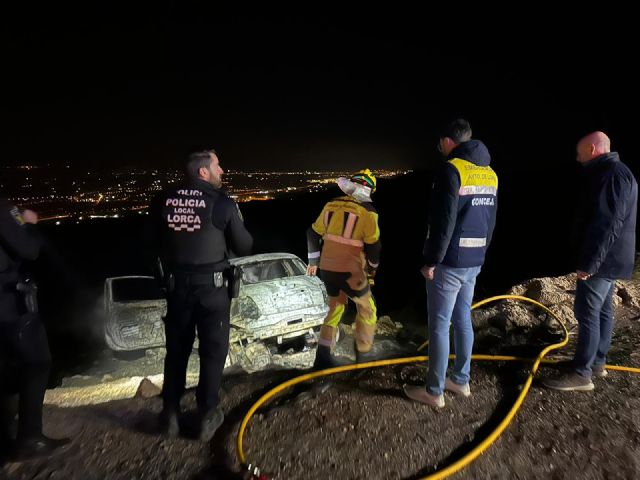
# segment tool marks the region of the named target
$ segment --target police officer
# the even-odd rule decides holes
[[[49,374],[51,359],[46,332],[38,316],[35,284],[23,274],[23,262],[37,260],[42,244],[41,239],[33,229],[39,218],[33,211],[27,210],[21,211],[2,197],[0,203],[0,365],[13,366],[15,382],[5,382],[1,385],[3,400],[15,389],[19,395],[18,422],[15,456],[21,460],[48,453],[67,443],[67,439],[56,440],[46,437],[42,432],[42,407]],[[0,430],[6,433],[12,430],[5,415],[4,424]]]
[[[200,375],[196,395],[200,421],[200,439],[208,442],[225,419],[220,408],[218,394],[229,345],[230,287],[234,280],[228,259],[234,255],[245,256],[251,253],[253,238],[245,228],[237,203],[221,190],[223,173],[216,151],[208,150],[191,154],[185,163],[186,182],[176,187],[170,187],[155,199],[150,212],[153,225],[156,251],[161,261],[163,277],[167,291],[167,314],[165,319],[166,351],[163,394],[163,409],[160,415],[160,424],[163,432],[172,437],[179,434],[178,416],[180,411],[180,400],[185,388],[186,371],[197,328],[199,341]]]

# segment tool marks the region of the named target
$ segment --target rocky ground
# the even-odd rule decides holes
[[[380,368],[336,376],[330,389],[304,401],[298,401],[294,392],[283,394],[256,414],[245,435],[245,450],[249,459],[269,474],[269,478],[294,479],[419,478],[453,462],[488,435],[511,405],[527,373],[527,364],[478,362],[472,366],[472,396],[466,399],[446,396],[447,406],[439,412],[404,399],[401,388],[403,383],[422,383],[426,365],[415,364]],[[265,391],[299,372],[283,368],[250,374],[234,372],[226,377],[221,403],[227,419],[209,445],[193,439],[193,418],[187,414],[183,423],[184,437],[173,441],[157,436],[154,430],[154,414],[160,410],[159,397],[125,399],[96,405],[69,408],[45,407],[46,432],[52,436],[72,436],[72,444],[54,457],[21,463],[1,460],[0,478],[43,479],[241,478],[235,456],[235,438],[240,421],[252,403]],[[562,393],[545,390],[536,381],[519,414],[496,443],[478,460],[452,478],[494,478],[551,479],[578,478],[640,478],[640,376],[612,371],[606,379],[595,379],[596,390],[586,393]],[[558,339],[556,323],[537,311],[506,302],[477,313],[474,318],[477,335],[477,352],[534,355],[542,346]],[[640,312],[635,284],[621,285],[617,296],[616,327],[610,363],[640,367],[640,350],[636,347],[640,336]],[[575,341],[575,330],[570,308],[573,284],[570,278],[535,280],[514,289],[513,293],[530,295],[559,312],[572,331],[572,345]],[[392,339],[380,351],[399,355],[398,345],[410,352],[419,342],[421,329],[408,326]],[[186,411],[195,405],[193,391],[183,399]],[[555,369],[544,368],[539,376],[555,374]],[[558,356],[570,357],[571,345]]]

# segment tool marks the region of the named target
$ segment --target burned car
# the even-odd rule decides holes
[[[289,345],[296,345],[297,350],[303,349],[315,343],[314,329],[322,324],[328,311],[326,290],[320,278],[306,276],[306,265],[295,255],[284,253],[270,253],[232,259],[231,263],[241,270],[240,295],[231,302],[230,333],[230,349],[225,366],[239,365],[248,370],[258,369],[270,363],[272,355],[287,350]],[[164,346],[165,342],[163,318],[166,313],[166,301],[154,278],[143,276],[126,276],[106,279],[104,288],[105,320],[105,340],[110,349],[116,352],[142,350]]]

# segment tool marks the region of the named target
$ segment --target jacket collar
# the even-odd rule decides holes
[[[224,192],[222,191],[224,190],[215,188],[214,186],[207,182],[203,180],[199,179],[191,179],[188,181],[188,185],[195,187],[195,188],[209,192]]]
[[[587,162],[583,164],[583,167],[590,169],[595,167],[601,165],[612,162],[616,162],[619,161],[619,156],[617,152],[610,152],[598,156]]]
[[[487,166],[491,163],[491,158],[487,147],[479,140],[469,140],[469,141],[461,143],[452,150],[447,158],[449,160],[456,158],[462,159],[470,162],[478,166]]]

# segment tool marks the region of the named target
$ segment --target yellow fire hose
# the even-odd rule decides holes
[[[555,363],[555,361],[543,358],[550,352],[564,347],[569,341],[568,332],[562,321],[548,308],[542,304],[530,298],[516,295],[501,295],[486,299],[475,304],[470,309],[474,309],[491,302],[506,299],[518,300],[534,304],[553,316],[564,329],[564,337],[561,342],[549,345],[543,349],[535,359],[512,356],[473,354],[472,359],[478,361],[520,361],[525,362],[534,361],[530,372],[514,404],[498,426],[478,445],[457,461],[442,469],[422,479],[429,480],[443,479],[466,467],[491,446],[508,426],[520,408],[532,384],[533,379],[541,363]],[[276,395],[292,386],[315,378],[332,375],[338,373],[369,368],[428,361],[428,355],[402,358],[375,361],[332,368],[301,375],[285,382],[271,389],[256,401],[246,414],[242,422],[237,436],[236,453],[240,464],[246,467],[252,467],[247,462],[243,447],[244,434],[249,421],[254,414],[263,404]],[[610,365],[605,365],[608,370],[624,371],[640,374],[640,368]],[[417,350],[424,348],[428,342],[424,342]],[[454,358],[453,354],[448,358]]]

